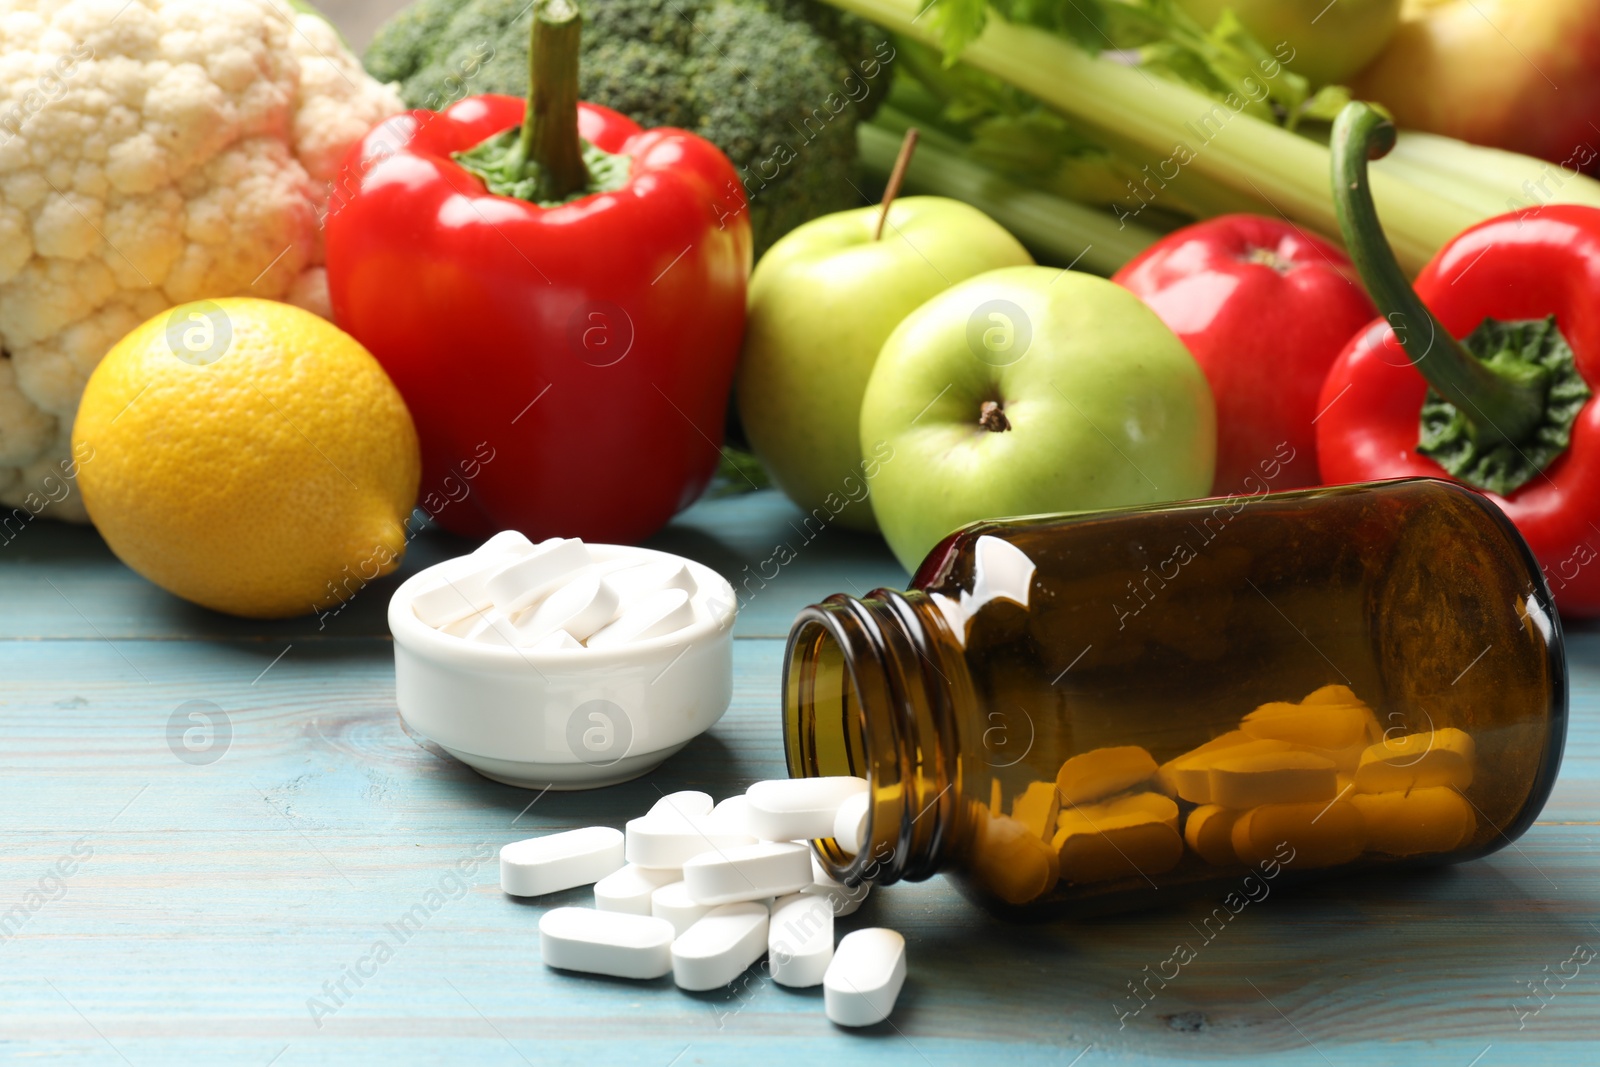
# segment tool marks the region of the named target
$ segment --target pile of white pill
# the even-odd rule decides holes
[[[696,600],[704,597],[686,561],[641,550],[616,550],[616,557],[598,562],[580,539],[552,538],[535,544],[517,531],[505,531],[490,538],[474,552],[432,567],[432,580],[413,595],[412,610],[422,622],[446,634],[481,643],[545,651],[583,648],[609,648],[672,634],[696,621]]]
[[[868,1026],[889,1017],[905,979],[905,941],[896,931],[880,928],[858,929],[834,943],[834,919],[854,913],[870,887],[848,888],[829,877],[813,853],[809,839],[832,837],[853,850],[863,841],[869,783],[849,776],[757,782],[746,793],[717,802],[701,791],[668,794],[620,831],[610,827],[587,827],[507,844],[500,851],[501,889],[514,896],[538,896],[593,883],[595,908],[561,907],[545,912],[539,923],[542,958],[550,967],[635,979],[655,979],[670,972],[679,988],[706,991],[730,984],[765,955],[772,980],[789,987],[823,986],[826,1015],[841,1026]]]

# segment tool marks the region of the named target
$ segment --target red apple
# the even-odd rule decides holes
[[[1418,129],[1543,158],[1574,171],[1600,170],[1600,15],[1600,4],[1592,0],[1407,0],[1400,25],[1386,50],[1352,81],[1355,96],[1384,104],[1400,127]]]

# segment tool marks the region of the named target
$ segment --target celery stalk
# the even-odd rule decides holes
[[[940,146],[937,137],[923,137],[905,176],[904,191],[951,197],[976,206],[1023,241],[1037,257],[1108,276],[1159,238],[1160,234],[1136,224],[1123,225],[1109,215],[1064,198],[1016,184]],[[901,138],[895,133],[871,123],[857,127],[859,156],[867,172],[886,178],[895,161]]]
[[[1370,165],[1382,172],[1392,161],[1476,189],[1483,209],[1493,215],[1546,203],[1573,203],[1600,207],[1600,181],[1558,164],[1513,152],[1471,144],[1435,134],[1401,130],[1392,153]]]
[[[1034,28],[1008,23],[991,9],[983,32],[959,54],[960,61],[1013,85],[1112,142],[1123,141],[1180,167],[1174,183],[1190,172],[1264,204],[1266,209],[1325,234],[1339,233],[1331,193],[1329,149],[1268,122],[1251,117],[1186,86],[1104,57],[1092,57],[1067,40]],[[1405,270],[1415,273],[1449,239],[1486,216],[1412,182],[1378,171],[1371,175],[1372,190],[1393,248]],[[895,33],[936,45],[936,35],[921,14],[922,0],[827,0],[831,5],[866,18]]]

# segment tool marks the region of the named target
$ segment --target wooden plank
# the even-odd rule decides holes
[[[851,1035],[826,1023],[816,993],[783,991],[755,971],[748,984],[709,994],[559,974],[538,963],[534,924],[541,909],[500,895],[492,862],[475,867],[463,892],[449,875],[453,864],[539,830],[620,821],[674,788],[700,787],[722,796],[783,770],[774,695],[782,643],[767,639],[737,643],[735,704],[721,723],[646,780],[591,793],[535,795],[489,782],[403,734],[393,712],[390,646],[380,639],[332,639],[296,647],[261,674],[277,650],[261,641],[0,642],[0,828],[0,914],[43,885],[48,899],[3,941],[4,1057],[53,1055],[139,1062],[463,1062],[767,1062],[1032,1063],[1104,1062],[1261,1060],[1289,1064],[1454,1064],[1535,1063],[1577,1056],[1600,1022],[1593,964],[1532,1016],[1525,984],[1558,972],[1577,944],[1600,945],[1600,878],[1595,870],[1600,649],[1590,634],[1574,641],[1577,705],[1567,767],[1546,817],[1514,848],[1477,863],[1418,876],[1356,879],[1270,895],[1203,940],[1204,903],[1092,922],[1010,927],[963,900],[945,878],[879,890],[846,926],[889,924],[910,940],[911,980],[893,1025]],[[228,714],[233,737],[222,759],[202,767],[179,761],[167,745],[167,720],[187,700],[209,700]],[[1160,969],[1180,941],[1197,947],[1196,958],[1134,1015],[1130,989]],[[58,889],[48,871],[78,843],[90,853]],[[388,927],[421,901],[425,914],[404,941]],[[381,938],[394,954],[380,965],[368,958]],[[582,889],[549,902],[581,904]]]
[[[0,534],[0,638],[125,638],[256,637],[281,643],[389,633],[385,619],[388,600],[399,583],[420,569],[472,549],[477,544],[429,526],[412,540],[401,570],[364,587],[338,611],[278,621],[236,619],[191,605],[151,585],[120,563],[91,528],[39,520],[9,535]],[[716,569],[734,583],[742,611],[735,632],[740,636],[784,636],[798,609],[836,591],[859,595],[881,584],[902,588],[909,578],[878,537],[856,533],[806,516],[774,490],[698,502],[648,542],[648,546],[694,558]]]

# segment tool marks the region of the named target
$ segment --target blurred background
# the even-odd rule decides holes
[[[323,0],[317,6],[335,23],[358,52],[365,49],[378,25],[385,19],[405,5],[403,0]]]

